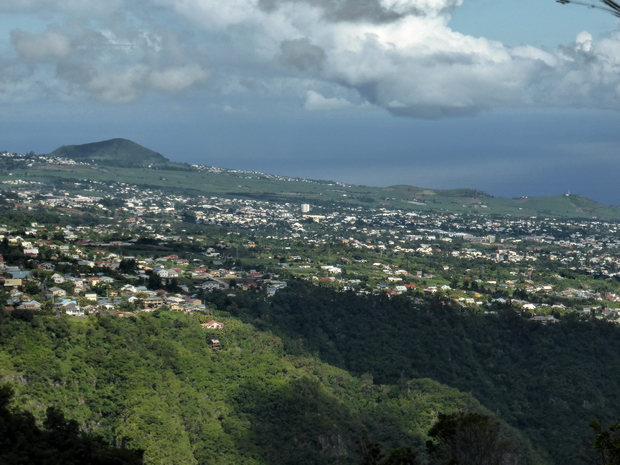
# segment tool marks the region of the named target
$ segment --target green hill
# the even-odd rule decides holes
[[[160,154],[128,140],[119,138],[99,142],[77,145],[62,146],[51,153],[52,156],[71,159],[84,162],[121,167],[146,167],[154,165],[160,165],[164,166],[171,163],[167,158]]]

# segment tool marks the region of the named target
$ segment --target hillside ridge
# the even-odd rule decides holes
[[[115,138],[109,140],[77,145],[70,145],[62,146],[52,152],[50,155],[62,158],[67,158],[79,161],[87,161],[99,164],[102,162],[116,166],[142,166],[171,163],[169,159],[158,153],[129,140],[121,138]]]

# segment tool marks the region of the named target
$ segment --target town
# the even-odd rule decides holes
[[[284,203],[244,198],[191,196],[120,182],[82,180],[54,186],[25,178],[3,181],[2,206],[6,223],[0,227],[5,306],[10,311],[50,311],[80,317],[101,312],[115,312],[121,316],[160,309],[211,314],[206,294],[217,290],[231,295],[256,290],[272,296],[291,279],[303,279],[344,292],[404,294],[413,299],[442,298],[465,311],[493,313],[496,305],[507,305],[541,323],[555,323],[566,314],[620,321],[619,224],[593,219],[567,219],[539,216],[518,217],[437,211],[400,210],[332,203],[319,205]],[[49,164],[73,164],[70,160],[3,153],[3,160],[28,162],[34,158]],[[241,176],[268,174],[235,172]],[[217,172],[214,167],[194,167]]]

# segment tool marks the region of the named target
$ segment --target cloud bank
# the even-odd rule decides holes
[[[308,110],[335,109],[369,104],[401,117],[435,118],[464,116],[495,108],[544,107],[584,107],[620,110],[620,32],[597,41],[584,31],[573,42],[548,51],[532,46],[508,47],[497,41],[469,36],[450,28],[450,15],[464,0],[199,0],[116,0],[102,5],[92,1],[92,10],[83,6],[90,2],[11,0],[0,5],[0,12],[34,14],[41,8],[55,18],[44,31],[14,29],[8,38],[14,55],[0,58],[0,69],[11,70],[0,79],[0,98],[9,102],[20,89],[22,99],[26,88],[35,97],[44,92],[66,98],[91,98],[108,103],[130,103],[149,93],[179,94],[198,88],[250,96],[254,91],[288,98]]]
[[[204,67],[203,60],[192,53],[175,31],[122,14],[114,14],[102,20],[93,21],[79,17],[62,23],[51,23],[45,31],[36,33],[18,29],[10,30],[10,42],[17,55],[11,60],[5,60],[5,66],[15,69],[21,68],[30,71],[22,73],[22,85],[32,84],[32,98],[40,98],[42,90],[44,94],[56,93],[59,88],[65,89],[62,96],[66,98],[82,98],[86,96],[102,102],[116,104],[136,101],[148,92],[171,93],[180,93],[203,84],[211,74]]]

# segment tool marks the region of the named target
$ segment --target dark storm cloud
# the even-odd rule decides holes
[[[273,11],[283,4],[288,3],[302,3],[317,7],[323,10],[325,19],[333,22],[350,21],[369,21],[377,23],[391,22],[403,16],[393,11],[389,11],[376,0],[259,0],[258,4],[260,8],[267,12]]]
[[[266,12],[271,12],[283,5],[289,3],[305,4],[321,9],[326,20],[333,22],[351,22],[364,21],[379,24],[392,22],[409,15],[424,16],[426,13],[424,8],[413,5],[409,5],[398,9],[386,7],[384,3],[379,0],[258,0],[259,8]],[[450,10],[461,3],[457,0],[445,2],[447,4],[436,13],[442,14]]]

